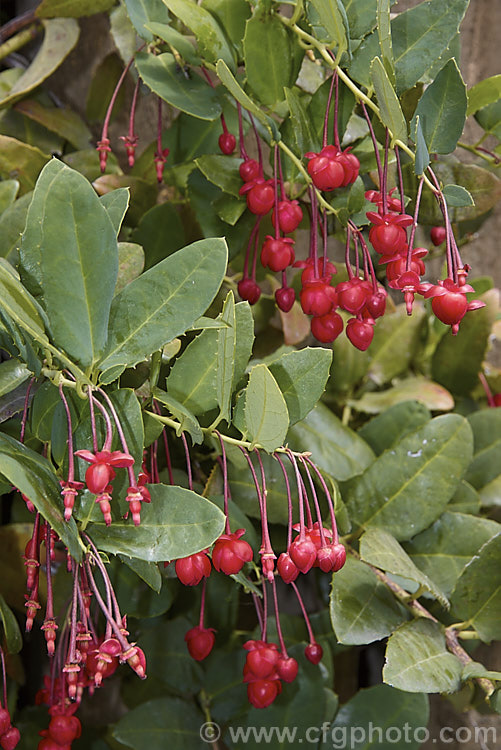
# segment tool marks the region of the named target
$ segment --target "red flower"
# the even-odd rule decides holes
[[[231,534],[224,534],[216,540],[212,554],[212,562],[217,571],[230,575],[238,573],[246,562],[251,562],[253,555],[252,547],[245,541],[239,538],[245,534],[245,529],[240,529]]]
[[[178,559],[175,564],[176,573],[180,581],[185,585],[193,586],[199,584],[203,577],[209,577],[211,572],[211,564],[206,552],[198,552],[187,557]]]
[[[191,657],[198,661],[204,660],[211,652],[215,642],[214,628],[205,628],[197,626],[188,631],[185,636],[185,640]]]

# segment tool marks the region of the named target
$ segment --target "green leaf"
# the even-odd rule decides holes
[[[59,482],[51,466],[47,460],[21,443],[7,435],[0,433],[0,465],[2,475],[33,502],[36,508],[47,521],[67,547],[71,555],[78,563],[81,559],[81,551],[78,534],[74,519],[66,522],[63,517],[63,503],[61,498]]]
[[[49,107],[43,106],[40,102],[35,99],[24,99],[17,103],[15,107],[16,112],[19,112],[39,124],[66,140],[77,149],[83,149],[88,148],[93,136],[80,116],[72,110],[59,107]]]
[[[407,125],[397,96],[382,62],[377,56],[371,63],[371,77],[375,92],[377,97],[383,124],[390,130],[392,141],[399,140],[407,143]]]
[[[383,529],[373,528],[366,531],[360,539],[360,553],[362,560],[388,573],[399,576],[414,582],[427,591],[445,607],[449,606],[447,598],[437,585],[424,573],[417,567],[402,547],[393,536]]]
[[[481,663],[475,662],[469,662],[463,667],[462,680],[480,677],[483,678],[500,681],[501,679],[501,672],[487,670]]]
[[[221,58],[233,70],[235,70],[235,60],[233,52],[224,33],[216,20],[209,11],[190,0],[163,0],[168,9],[181,20],[183,24],[192,30],[197,40],[198,47],[201,57],[214,64]]]
[[[53,340],[78,362],[89,367],[98,359],[106,343],[109,313],[118,270],[118,259],[115,231],[108,215],[88,181],[80,174],[54,158],[42,171],[36,186],[20,248],[22,279],[35,296],[39,296],[49,318]]]
[[[404,401],[390,407],[364,424],[357,433],[371,446],[376,455],[379,455],[410,433],[421,427],[429,421],[431,417],[430,411],[422,404],[416,401]]]
[[[337,739],[351,737],[347,746],[352,750],[389,750],[397,736],[397,743],[405,732],[405,750],[418,750],[422,741],[414,738],[423,735],[418,732],[427,725],[429,716],[428,697],[424,694],[415,694],[394,689],[386,685],[377,685],[360,691],[340,708],[323,741],[320,750],[332,749],[332,737],[337,744]]]
[[[135,750],[143,750],[147,747],[151,750],[163,750],[170,744],[178,750],[206,750],[207,745],[200,737],[200,728],[203,723],[203,714],[195,709],[192,703],[175,697],[163,697],[148,701],[129,711],[114,725],[112,735],[117,741]]]
[[[468,562],[474,557],[480,547],[500,531],[500,525],[493,521],[461,513],[446,511],[432,526],[416,536],[404,545],[406,551],[417,566],[427,575],[432,576],[434,581],[447,596],[452,592],[459,576]]]
[[[423,175],[430,162],[430,158],[419,115],[416,115],[415,122],[415,137],[416,147],[414,171],[417,176]]]
[[[328,42],[330,46],[334,44],[338,47],[337,55],[340,57],[341,53],[348,49],[348,42],[347,31],[343,14],[337,0],[310,0],[308,7],[308,15],[319,41]]]
[[[247,80],[249,87],[263,104],[271,107],[284,100],[284,87],[290,87],[294,82],[292,78],[293,71],[291,43],[288,31],[275,15],[257,10],[247,22],[243,41]]]
[[[172,416],[179,421],[180,425],[176,432],[179,437],[184,430],[189,433],[193,443],[198,444],[202,442],[203,438],[203,434],[199,424],[195,417],[184,405],[180,403],[172,396],[157,388],[152,392],[155,398],[167,407]]]
[[[373,414],[377,414],[394,405],[413,399],[417,401],[433,411],[448,411],[454,407],[454,400],[449,392],[438,384],[420,376],[407,378],[396,385],[381,392],[367,392],[358,400],[349,400],[348,404],[358,411]]]
[[[501,73],[487,78],[481,81],[468,90],[467,95],[468,101],[467,112],[467,116],[474,114],[480,109],[488,105],[498,101],[501,97]]]
[[[116,233],[118,237],[124,218],[129,206],[130,191],[128,187],[122,187],[108,192],[100,196],[100,201],[107,211]]]
[[[146,656],[148,668],[148,676],[160,681],[160,685],[168,687],[176,693],[193,695],[198,693],[202,688],[204,673],[200,665],[190,657],[184,638],[185,634],[193,624],[183,617],[177,617],[168,621],[159,622],[156,626],[143,631],[141,641]],[[172,739],[177,744],[177,738]]]
[[[33,189],[36,181],[41,169],[50,159],[50,155],[44,153],[39,149],[35,147],[11,137],[0,134],[0,176],[3,179],[16,179],[20,185],[20,193],[23,194]]]
[[[238,198],[239,196],[239,190],[242,185],[242,181],[239,175],[239,167],[241,162],[233,157],[217,154],[205,154],[195,159],[196,165],[209,181],[219,187],[225,192]]]
[[[376,26],[377,6],[377,0],[343,0],[343,4],[345,8],[348,20],[350,32],[352,39],[359,39],[365,36]]]
[[[474,444],[474,452],[473,459],[466,470],[465,479],[477,489],[482,488],[501,474],[501,410],[488,408],[474,413],[467,417],[473,432]]]
[[[246,0],[202,0],[202,6],[211,12],[223,29],[228,39],[235,48],[237,52],[238,59],[243,59],[243,50],[242,43],[245,32],[245,28],[246,22],[251,15],[252,10],[249,4]]]
[[[181,356],[177,358],[166,380],[166,387],[169,394],[184,408],[196,416],[216,408],[218,403],[217,398],[218,343],[218,329],[206,329],[190,343]]]
[[[23,641],[19,626],[13,613],[6,603],[2,595],[0,593],[0,617],[2,621],[5,641],[6,643],[8,653],[12,654],[16,654],[20,652],[23,645]]]
[[[384,528],[399,540],[407,540],[427,527],[439,516],[452,496],[472,455],[472,438],[469,426],[465,419],[457,415],[446,415],[430,420],[424,427],[409,435],[376,459],[363,475],[352,480],[344,497],[351,519],[356,526],[366,528],[375,526]]]
[[[478,494],[479,504],[486,507],[501,506],[501,473],[493,480],[480,489]],[[479,511],[479,508],[475,509]]]
[[[449,503],[449,509],[454,512],[470,514],[479,514],[481,504],[479,494],[469,483],[462,479],[454,495]]]
[[[303,419],[315,406],[324,391],[327,380],[332,359],[332,350],[324,349],[320,347],[312,348],[308,347],[302,350],[286,353],[269,365],[269,369],[279,385],[287,405],[290,426]]]
[[[131,241],[138,243],[143,247],[145,255],[145,266],[146,270],[181,248],[186,244],[184,228],[177,210],[171,203],[167,202],[155,206],[145,213],[131,236]]]
[[[391,634],[408,616],[405,609],[396,599],[385,584],[379,580],[375,573],[364,563],[349,557],[341,570],[334,574],[330,602],[330,612],[333,629],[339,642],[351,645],[363,645],[379,640]]]
[[[374,455],[370,447],[357,434],[347,427],[323,404],[319,404],[301,422],[295,425],[289,430],[288,439],[289,446],[294,450],[312,452],[316,464],[338,481],[345,481],[363,472],[374,461]]]
[[[112,553],[125,555],[152,562],[166,561],[188,556],[202,550],[211,545],[223,531],[225,516],[213,503],[191,491],[178,486],[157,484],[147,486],[151,494],[151,504],[144,504],[141,511],[141,522],[138,528],[127,522],[117,522],[108,527],[102,522],[89,524],[89,533],[98,548]]]
[[[443,53],[456,35],[468,5],[468,0],[429,0],[398,15],[392,23],[392,32],[395,61],[397,89],[399,93],[411,88]]]
[[[134,365],[185,331],[204,312],[215,297],[226,271],[227,249],[224,239],[209,239],[196,242],[173,254],[132,282],[113,300],[111,309],[108,345],[100,365],[103,370],[118,364]]]
[[[459,690],[462,670],[462,666],[459,660],[446,650],[444,636],[438,623],[422,618],[403,625],[390,637],[386,651],[386,661],[383,671],[384,682],[402,690],[414,693],[426,692],[431,693],[450,693]]]
[[[485,543],[461,573],[451,597],[451,604],[455,613],[470,624],[477,632],[481,640],[488,642],[501,637],[501,569],[499,565],[501,550],[501,531]]]
[[[211,88],[203,78],[195,73],[189,73],[187,78],[182,69],[178,66],[173,55],[169,53],[155,55],[140,51],[135,58],[135,62],[139,75],[147,86],[162,99],[178,109],[186,113],[204,120],[213,120],[220,116],[222,111],[215,89]]]
[[[121,3],[113,8],[109,14],[110,28],[110,34],[124,64],[126,64],[135,53],[137,48],[136,39],[136,31],[127,13],[126,6]]]
[[[316,151],[320,151],[323,137],[323,132],[326,109],[331,82],[331,78],[329,76],[316,91],[312,97],[307,109],[307,115],[313,135],[311,146],[311,150]],[[353,112],[355,105],[355,99],[354,95],[349,88],[339,81],[339,92],[338,125],[339,135],[342,140],[347,134],[347,127]],[[328,122],[328,132],[332,132],[333,128],[334,114],[334,107],[331,107]]]
[[[248,384],[245,390],[245,437],[252,443],[252,447],[259,446],[270,453],[283,444],[286,436],[289,423],[289,418],[286,403],[281,391],[275,379],[266,365],[258,364],[251,369]]]
[[[391,84],[395,86],[395,79],[394,60],[392,42],[390,19],[390,12],[391,0],[377,0],[377,28],[382,62]]]
[[[411,126],[411,130],[415,126],[416,118],[419,118],[426,144],[429,152],[445,154],[454,151],[465,124],[467,102],[466,87],[457,66],[456,62],[453,58],[447,62],[430,85],[425,90],[418,104]]]
[[[153,36],[146,26],[152,21],[163,23],[168,23],[170,19],[169,14],[162,0],[124,0],[128,15],[139,36],[149,42],[153,41]]]
[[[474,202],[471,193],[463,187],[458,185],[445,185],[442,191],[448,206],[457,207],[462,207],[473,206]]]
[[[222,83],[239,103],[266,127],[272,139],[278,142],[281,138],[275,122],[272,118],[266,116],[259,106],[258,107],[243,90],[224,61],[218,60],[216,67],[217,74]]]
[[[120,293],[129,283],[140,276],[144,268],[144,252],[142,247],[136,243],[128,242],[118,242],[118,275],[115,290],[115,295]]]
[[[466,396],[474,389],[478,382],[478,378],[488,346],[491,329],[497,313],[498,303],[498,291],[492,289],[480,298],[487,303],[486,307],[473,311],[466,315],[461,322],[457,336],[445,335],[441,338],[433,354],[432,361],[432,378],[444,386],[454,395]]]
[[[382,385],[408,369],[419,345],[421,336],[422,328],[426,315],[423,307],[415,307],[412,316],[407,315],[405,305],[398,305],[394,314],[386,314],[375,328],[374,339],[371,346],[372,357],[367,374],[377,385]]]
[[[79,27],[77,21],[72,18],[63,19],[55,17],[55,19],[43,21],[45,33],[41,47],[25,72],[15,83],[7,96],[0,101],[0,108],[9,106],[36,88],[58,68],[76,44],[79,36]]]
[[[19,190],[20,185],[17,180],[12,179],[10,180],[4,180],[0,182],[0,215],[2,215],[14,202]]]
[[[114,5],[114,0],[42,0],[36,10],[35,15],[40,18],[57,18],[68,17],[77,18],[107,11]]]
[[[32,373],[16,359],[11,359],[0,363],[0,397],[4,396],[12,391],[28,379]]]
[[[47,343],[47,338],[45,334],[45,329],[39,307],[34,299],[18,280],[7,268],[3,263],[0,263],[0,311],[3,311],[12,321],[38,342],[43,343]]]
[[[229,423],[231,418],[231,399],[233,387],[237,329],[234,295],[231,289],[225,300],[220,318],[222,322],[226,323],[228,327],[219,329],[217,334],[218,340],[218,353],[216,379],[216,388],[217,402],[220,408],[219,418]]]
[[[201,61],[191,41],[185,36],[170,25],[153,22],[151,22],[145,27],[149,30],[156,36],[165,41],[177,51],[185,61],[192,65],[200,65]]]

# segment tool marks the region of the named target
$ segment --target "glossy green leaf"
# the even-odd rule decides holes
[[[34,299],[16,277],[7,268],[4,264],[0,262],[0,309],[19,327],[37,341],[43,343],[47,341],[44,324],[39,307]]]
[[[395,86],[395,79],[394,60],[392,42],[390,19],[390,12],[391,0],[377,0],[377,28],[379,39],[379,44],[382,62],[391,84]]]
[[[340,5],[336,0],[310,0],[308,11],[309,19],[316,33],[317,38],[321,41],[336,45],[338,49],[338,55],[348,48],[348,42],[347,31]]]
[[[371,78],[378,101],[382,122],[390,131],[393,143],[396,140],[407,141],[407,125],[397,96],[382,62],[378,56],[371,62]]]
[[[47,460],[29,448],[7,435],[0,434],[0,465],[2,475],[32,501],[36,508],[48,522],[66,546],[74,559],[78,561],[82,558],[77,529],[73,518],[68,522],[64,521],[63,514],[63,503],[60,492],[60,484],[51,466]]]
[[[446,650],[444,637],[439,624],[427,619],[421,618],[401,626],[389,639],[386,651],[386,661],[383,671],[384,682],[402,690],[414,693],[426,692],[431,693],[451,693],[459,689],[462,670],[461,662],[453,655]]]
[[[122,744],[135,750],[143,750],[147,747],[151,750],[162,750],[170,745],[179,750],[206,750],[207,745],[200,737],[200,728],[203,724],[204,718],[203,714],[195,708],[192,702],[185,701],[176,697],[164,697],[151,700],[127,712],[115,725],[112,734],[115,739]]]
[[[43,0],[37,7],[35,15],[40,18],[59,18],[66,17],[77,18],[107,11],[113,6],[115,0]]]
[[[186,36],[182,34],[170,25],[153,22],[147,23],[147,29],[174,48],[181,56],[185,61],[192,65],[200,65],[201,61],[192,42]]]
[[[223,60],[219,60],[216,65],[216,71],[218,76],[222,83],[239,103],[263,124],[267,129],[271,137],[276,141],[280,140],[280,135],[278,129],[274,120],[266,116],[259,106],[257,106],[241,87],[231,71]]]
[[[299,152],[304,153],[318,148],[316,136],[311,127],[310,121],[306,107],[303,103],[301,98],[296,90],[285,87],[285,96],[291,120],[294,130],[294,136],[297,148]]]
[[[474,202],[470,192],[461,186],[457,185],[445,185],[442,191],[443,195],[446,200],[448,206],[455,207],[462,207],[473,206]]]
[[[358,560],[348,557],[344,566],[340,571],[334,574],[330,600],[330,614],[333,628],[339,642],[351,645],[359,645],[371,643],[389,635],[406,620],[408,616],[404,608],[396,599],[385,584],[381,582],[369,566]]]
[[[371,359],[367,375],[380,386],[407,370],[419,346],[423,324],[425,319],[424,307],[416,306],[411,316],[407,315],[405,305],[401,304],[397,308],[394,314],[387,313],[379,322],[375,329],[374,337],[371,347]]]
[[[224,523],[224,515],[213,503],[191,491],[178,486],[157,484],[147,486],[151,494],[151,504],[143,504],[141,511],[141,523],[137,528],[129,522],[115,522],[107,528],[103,522],[89,524],[88,530],[91,537],[98,548],[117,554],[121,554],[152,562],[171,560],[187,556],[210,546],[223,531]]]
[[[360,539],[360,555],[364,561],[388,573],[393,574],[417,583],[419,587],[427,591],[445,607],[449,606],[446,596],[434,582],[416,566],[406,552],[393,536],[383,529],[373,528],[367,530]]]
[[[113,8],[109,14],[110,28],[110,34],[124,64],[126,64],[135,53],[137,48],[136,39],[136,31],[128,15],[127,10],[125,5],[121,3]]]
[[[2,595],[0,593],[0,619],[2,620],[3,628],[3,635],[7,648],[7,652],[11,654],[16,654],[20,652],[23,645],[23,641],[20,629],[15,616],[5,601]]]
[[[352,39],[359,39],[365,36],[376,26],[377,10],[377,0],[342,0],[345,8],[349,24],[350,32]]]
[[[473,459],[465,472],[465,479],[477,489],[482,488],[501,474],[501,412],[497,409],[485,409],[473,413],[467,417],[473,432],[474,444],[474,452]]]
[[[449,510],[453,512],[472,514],[479,514],[481,503],[479,493],[467,482],[463,479],[460,483],[449,503]]]
[[[144,252],[142,247],[136,243],[128,242],[118,242],[118,274],[115,289],[115,295],[120,293],[129,283],[140,276],[144,268]]]
[[[120,559],[155,592],[159,593],[162,587],[162,577],[159,569],[158,564],[121,555],[120,554]]]
[[[39,50],[30,65],[24,73],[15,83],[7,96],[0,101],[0,108],[10,105],[36,88],[58,68],[76,44],[79,36],[79,27],[77,21],[72,18],[55,18],[51,20],[43,21],[45,32],[43,41]]]
[[[286,353],[269,365],[269,369],[279,385],[285,400],[289,414],[289,419],[291,426],[303,419],[314,407],[324,391],[327,380],[332,359],[332,351],[318,347],[312,348],[308,347],[302,350]]]
[[[266,365],[258,364],[251,369],[248,384],[245,391],[245,438],[249,440],[253,446],[259,446],[268,452],[272,452],[283,444],[286,436],[289,423],[289,416],[285,400],[275,379]]]
[[[118,364],[134,365],[185,331],[205,311],[216,295],[226,270],[227,248],[224,239],[208,239],[193,243],[167,258],[129,284],[114,300],[111,308],[108,344],[100,366],[103,370]]]
[[[159,686],[163,685],[169,688],[177,694],[184,694],[193,695],[199,692],[203,684],[204,674],[200,664],[191,658],[187,649],[184,637],[187,631],[193,626],[193,622],[188,621],[185,617],[177,617],[166,622],[162,622],[143,631],[141,640],[146,656],[148,667],[148,676],[157,680],[157,692]]]
[[[92,365],[100,356],[106,343],[109,312],[118,270],[118,258],[115,231],[107,212],[101,204],[92,187],[84,177],[54,158],[43,170],[36,186],[20,248],[22,278],[27,287],[40,298],[49,318],[53,340],[78,362],[85,366]]]
[[[55,133],[68,142],[77,149],[84,149],[89,147],[93,136],[80,116],[72,110],[59,107],[45,107],[40,102],[35,99],[24,99],[16,104],[15,111],[21,113],[35,122]]]
[[[479,499],[479,504],[486,507],[499,506],[501,505],[501,474],[496,477],[496,478],[489,482],[483,487],[479,491],[478,495]]]
[[[203,438],[203,434],[199,424],[194,415],[182,404],[175,399],[170,393],[168,394],[158,388],[153,391],[154,397],[165,406],[170,413],[180,424],[177,432],[178,438],[184,430],[189,433],[193,443],[198,444],[202,442]]]
[[[131,236],[131,241],[138,243],[143,247],[145,255],[145,266],[146,270],[183,247],[186,243],[184,228],[177,210],[171,203],[167,202],[155,206],[144,214]]]
[[[104,194],[100,196],[100,203],[104,206],[113,225],[116,233],[118,235],[128,208],[130,196],[128,187],[122,187]]]
[[[373,414],[377,414],[392,406],[412,399],[417,401],[433,411],[448,411],[454,407],[454,400],[450,393],[440,385],[423,377],[419,376],[404,379],[396,385],[381,392],[367,392],[358,400],[350,400],[348,404],[358,411]]]
[[[17,263],[17,249],[21,241],[21,235],[26,223],[26,217],[33,193],[29,192],[17,199],[4,211],[0,217],[0,258],[7,258],[11,263]],[[6,184],[12,180],[5,180]]]
[[[242,185],[242,181],[239,175],[239,167],[241,162],[233,157],[217,154],[204,154],[195,160],[196,165],[209,181],[217,186],[227,193],[239,198],[239,190]]]
[[[418,731],[427,725],[429,717],[428,697],[424,694],[414,694],[394,689],[386,685],[378,685],[359,691],[341,707],[327,732],[327,737],[320,746],[320,750],[332,749],[332,737],[336,743],[349,736],[349,750],[388,750],[405,735],[405,750],[418,750],[421,745],[421,740],[415,738],[424,736]]]
[[[351,519],[356,526],[366,528],[375,526],[386,529],[399,540],[407,540],[429,526],[441,513],[452,496],[472,455],[472,435],[467,421],[458,415],[448,415],[434,418],[415,432],[408,435],[392,448],[386,451],[360,476],[352,481],[344,497]]]
[[[417,177],[423,175],[429,165],[430,161],[429,153],[424,135],[420,117],[418,114],[415,119],[415,135],[414,139],[416,144],[414,171]]]
[[[242,42],[245,32],[246,21],[251,17],[252,10],[246,0],[202,0],[202,6],[211,12],[221,26],[230,42],[237,50],[239,59],[243,58],[243,51]]]
[[[33,189],[41,169],[50,159],[50,155],[44,153],[38,148],[27,144],[14,138],[0,134],[0,176],[3,179],[16,179],[20,185],[20,194],[23,194]]]
[[[119,416],[129,453],[135,458],[134,470],[138,472],[143,460],[144,431],[141,406],[137,397],[132,389],[120,388],[110,394],[110,398]],[[117,435],[116,441],[113,447],[119,450],[123,449]]]
[[[225,35],[214,16],[207,10],[199,5],[188,0],[162,0],[170,11],[181,20],[183,24],[192,30],[197,40],[198,48],[201,56],[208,61],[215,63],[221,58],[231,69],[235,70],[235,61],[233,52]]]
[[[38,439],[44,442],[48,442],[51,438],[52,423],[56,407],[61,401],[59,391],[57,387],[49,381],[44,381],[33,397],[30,410],[30,424],[32,432]]]
[[[236,348],[237,327],[234,296],[231,290],[225,300],[220,318],[228,326],[218,330],[218,351],[216,381],[216,390],[217,400],[220,410],[219,418],[230,422],[231,416],[231,400],[234,378],[234,371]]]
[[[447,596],[452,592],[459,576],[466,565],[486,542],[499,532],[501,528],[499,524],[490,520],[447,510],[432,526],[416,536],[404,545],[405,550],[409,554],[416,565],[426,574],[430,576]],[[455,506],[449,506],[452,510]]]
[[[200,415],[217,407],[217,400],[218,340],[218,329],[206,329],[190,343],[186,349],[173,365],[166,382],[167,391],[185,408],[195,415]]]
[[[498,303],[498,294],[496,290],[491,290],[481,297],[487,306],[469,313],[463,318],[457,336],[444,335],[440,340],[433,354],[432,363],[432,378],[444,386],[454,395],[466,396],[474,389],[478,382],[478,378],[487,349],[492,326],[497,313]]]
[[[475,662],[468,662],[464,667],[462,675],[462,679],[465,680],[473,678],[482,677],[488,679],[500,681],[501,679],[501,672],[488,670],[481,663]]]
[[[291,51],[291,44],[288,31],[275,15],[256,10],[254,14],[247,22],[243,41],[247,80],[250,88],[263,104],[272,106],[284,99],[284,87],[289,87],[295,82],[291,80],[293,71]]]
[[[19,190],[20,185],[18,181],[13,179],[0,181],[0,216],[13,204]]]
[[[211,88],[203,78],[195,73],[189,73],[187,78],[177,64],[173,55],[169,53],[155,55],[144,52],[136,54],[135,63],[139,74],[146,85],[162,99],[178,109],[186,113],[204,120],[213,120],[221,115],[221,107],[215,89]]]
[[[124,0],[128,15],[139,36],[149,42],[153,41],[153,34],[148,30],[147,25],[152,21],[163,23],[168,23],[170,19],[169,14],[162,0]]]
[[[462,571],[451,597],[451,604],[455,614],[464,620],[468,621],[477,632],[482,640],[488,642],[501,637],[501,570],[499,564],[501,549],[501,531],[482,546],[478,552]]]
[[[4,396],[12,391],[24,382],[30,377],[30,371],[16,359],[10,359],[0,363],[0,397]]]
[[[501,99],[501,73],[487,78],[474,85],[467,93],[468,102],[467,111],[468,116],[475,113],[480,109]]]
[[[405,401],[390,407],[364,424],[358,433],[371,447],[375,453],[379,455],[410,433],[421,427],[429,421],[431,417],[430,411],[422,404],[416,401]]]
[[[428,151],[444,154],[451,153],[455,149],[464,127],[466,116],[467,98],[465,85],[454,59],[447,62],[431,84],[425,90],[418,104],[414,118],[419,117]]]
[[[369,445],[354,432],[343,424],[326,406],[319,404],[301,422],[295,425],[289,430],[288,437],[289,446],[294,450],[312,452],[316,464],[338,481],[345,481],[363,472],[374,461],[374,455]]]

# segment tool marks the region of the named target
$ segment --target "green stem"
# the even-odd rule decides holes
[[[41,30],[41,27],[37,24],[35,24],[20,32],[7,41],[0,45],[0,60],[17,51],[30,42],[36,37]]]
[[[490,164],[490,165],[497,166],[501,163],[500,159],[482,152],[478,148],[480,142],[474,145],[467,144],[462,142],[458,142],[457,146],[472,153],[481,158]]]

